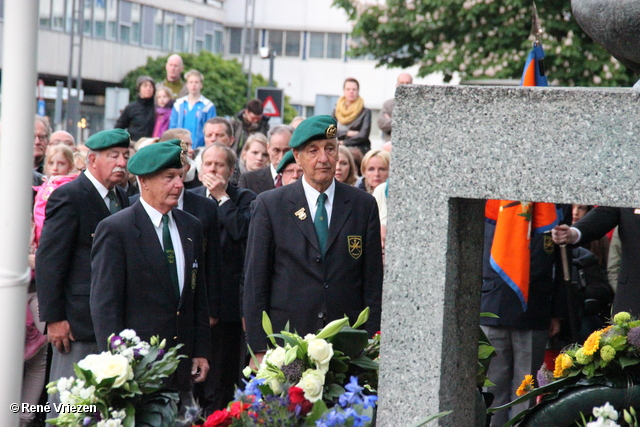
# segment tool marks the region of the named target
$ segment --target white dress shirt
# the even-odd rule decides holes
[[[176,259],[176,265],[178,277],[179,288],[181,294],[184,287],[185,260],[182,243],[178,229],[173,219],[171,210],[167,214],[169,217],[169,228]],[[162,220],[163,214],[158,211],[150,205],[140,196],[140,201],[148,215],[154,227],[161,246],[164,252],[163,237],[163,225]]]
[[[315,221],[315,216],[317,209],[317,201],[320,193],[310,185],[307,182],[304,178],[301,178],[304,191],[308,206],[310,211],[309,213],[313,222]],[[325,202],[325,208],[327,212],[328,219],[327,223],[329,227],[330,225],[332,214],[332,209],[335,193],[335,178],[331,184],[324,193],[327,195],[327,199]]]
[[[84,172],[85,176],[90,180],[99,193],[106,205],[107,209],[110,209],[110,201],[108,197],[109,190],[92,175],[88,168]]]

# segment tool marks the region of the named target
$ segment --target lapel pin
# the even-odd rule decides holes
[[[307,216],[305,210],[304,206],[293,214],[298,217],[299,220],[305,220]]]

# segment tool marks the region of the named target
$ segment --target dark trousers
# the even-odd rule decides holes
[[[205,381],[195,386],[195,394],[205,414],[209,415],[213,412],[227,407],[228,403],[233,400],[235,386],[241,387],[240,377],[242,367],[241,363],[242,351],[242,340],[243,334],[241,322],[220,322],[211,328],[212,356],[210,370]]]

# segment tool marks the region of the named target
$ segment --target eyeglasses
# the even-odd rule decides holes
[[[43,142],[41,141],[46,141],[48,140],[48,136],[45,134],[46,135],[41,135],[35,134],[35,139],[36,137],[39,141]]]

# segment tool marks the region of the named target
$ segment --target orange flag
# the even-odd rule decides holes
[[[529,294],[531,250],[530,244],[532,233],[543,233],[552,229],[559,221],[559,216],[554,203],[538,203],[502,200],[488,200],[485,209],[485,217],[496,222],[496,226],[491,251],[490,263],[492,267],[501,277],[517,294],[522,304],[523,311],[527,310]]]

